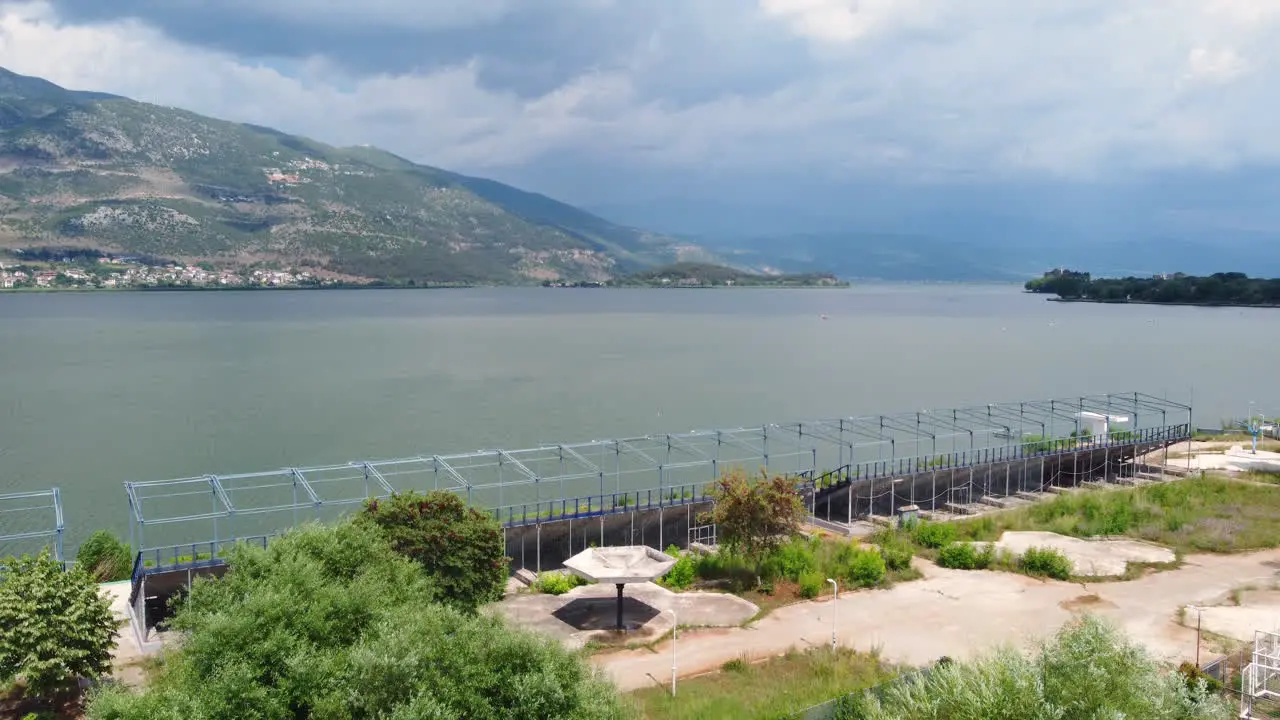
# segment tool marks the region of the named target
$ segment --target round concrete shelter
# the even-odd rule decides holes
[[[623,630],[623,595],[625,584],[652,581],[666,574],[676,564],[676,559],[656,549],[645,546],[619,546],[621,547],[589,548],[566,560],[564,564],[571,572],[589,581],[604,584],[611,583],[617,586],[617,630]]]

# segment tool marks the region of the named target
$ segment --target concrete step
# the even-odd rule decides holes
[[[520,569],[514,573],[514,578],[518,581],[526,586],[532,586],[537,580],[537,574],[527,569]]]
[[[920,517],[931,522],[947,522],[963,518],[965,516],[949,512],[937,510],[921,510],[919,513]]]
[[[691,552],[702,555],[710,555],[716,553],[716,547],[699,542],[695,542],[688,545]]]
[[[1053,495],[1064,495],[1077,493],[1081,491],[1081,488],[1068,486],[1050,486],[1046,488],[1046,492]]]
[[[1161,476],[1161,474],[1143,471],[1139,471],[1133,476],[1138,479],[1147,480],[1154,482],[1166,482],[1173,478],[1169,475]]]
[[[1030,504],[1030,501],[1016,496],[985,496],[979,501],[985,504],[998,509],[1008,509],[1024,507]]]
[[[1082,487],[1093,489],[1113,489],[1117,486],[1115,484],[1100,480],[1089,480],[1081,482]]]
[[[1015,493],[1015,497],[1021,498],[1033,502],[1037,502],[1049,499],[1053,495],[1047,493],[1024,491],[1019,491]]]
[[[896,524],[893,518],[876,515],[870,515],[866,519],[874,525],[881,527],[894,527]]]
[[[979,514],[989,510],[976,503],[957,503],[947,502],[943,504],[943,509],[954,514],[970,516]]]

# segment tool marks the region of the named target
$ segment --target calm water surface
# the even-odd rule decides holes
[[[71,546],[93,527],[127,528],[123,481],[167,478],[600,438],[1094,393],[1138,390],[1180,401],[1194,397],[1197,424],[1212,425],[1255,408],[1280,410],[1266,364],[1280,351],[1279,311],[1050,303],[1012,287],[870,286],[844,290],[592,290],[342,291],[0,295],[0,491],[62,488]]]

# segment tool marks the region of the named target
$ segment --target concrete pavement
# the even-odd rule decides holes
[[[912,665],[927,664],[945,655],[961,660],[1005,643],[1024,646],[1053,633],[1076,613],[1090,612],[1107,617],[1161,658],[1173,661],[1195,658],[1196,633],[1178,623],[1179,609],[1187,605],[1214,605],[1225,602],[1233,589],[1249,584],[1273,584],[1280,566],[1280,549],[1232,556],[1190,555],[1183,567],[1127,582],[1079,583],[1039,580],[1004,572],[947,570],[917,559],[916,564],[926,577],[887,589],[851,592],[838,599],[800,603],[780,609],[747,628],[682,631],[676,650],[680,676],[716,670],[725,662],[738,657],[757,658],[781,654],[794,647],[827,646],[831,641],[833,613],[838,644],[864,651],[879,647],[885,660]],[[638,689],[670,675],[671,649],[668,641],[652,649],[623,650],[595,656],[594,660],[624,690]]]

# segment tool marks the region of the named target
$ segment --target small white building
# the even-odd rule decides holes
[[[1080,430],[1088,432],[1090,436],[1097,438],[1109,437],[1112,432],[1127,428],[1115,428],[1116,424],[1127,424],[1131,418],[1127,416],[1120,416],[1083,411],[1075,414],[1080,422]]]

